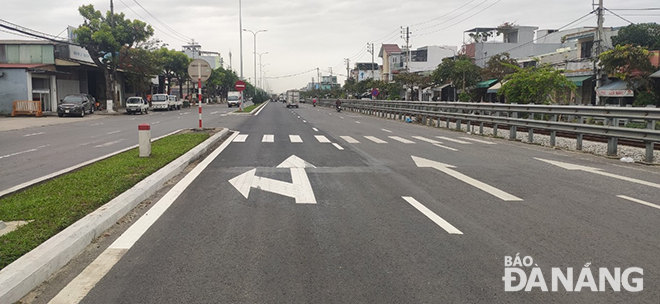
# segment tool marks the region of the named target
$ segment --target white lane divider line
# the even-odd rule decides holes
[[[342,116],[340,116],[340,119],[346,119]]]
[[[648,206],[653,208],[660,209],[660,206],[641,200],[630,197],[623,195],[617,195],[617,197],[631,201],[637,203]]]
[[[404,196],[402,198],[431,220],[450,234],[457,234],[462,235],[463,233],[448,222],[436,214],[412,197],[408,197]]]
[[[451,138],[442,136],[436,136],[436,138],[443,139],[447,141],[456,142],[456,143],[465,144],[470,144],[472,143],[468,142]]]
[[[268,134],[264,134],[262,138],[262,142],[274,142],[274,135]]]
[[[398,136],[389,136],[389,138],[390,138],[397,141],[401,142],[405,144],[415,144],[415,142]]]
[[[434,144],[434,146],[446,149],[452,151],[458,151],[457,149],[453,148],[438,144]]]
[[[380,144],[387,143],[387,142],[376,137],[372,136],[363,136],[367,139],[373,142],[378,143]]]
[[[94,146],[96,148],[106,147],[119,143],[123,141],[123,139],[120,139],[120,140],[108,142],[106,143]]]
[[[307,123],[307,121],[305,120],[303,120],[303,123]]]
[[[319,132],[320,131],[316,128],[312,128],[315,132]]]
[[[348,142],[348,143],[355,144],[361,143],[359,141],[355,139],[350,136],[340,136],[340,138],[341,138]]]
[[[289,136],[291,143],[301,143],[303,142],[302,138],[298,135],[289,135]]]
[[[40,132],[36,133],[33,133],[24,135],[24,137],[29,137],[39,135],[45,134],[45,132]]]
[[[123,256],[159,218],[176,200],[179,196],[200,174],[233,140],[236,132],[231,137],[215,150],[171,189],[113,243],[52,299],[48,304],[64,304],[79,303],[88,293],[110,270]]]
[[[211,115],[214,115],[218,113],[218,111],[213,111],[215,112],[210,112]]]
[[[120,130],[115,130],[117,131],[113,131],[106,133],[106,135],[110,135],[119,133],[122,131]]]
[[[331,142],[326,136],[320,135],[315,135],[314,137],[321,143],[331,143]]]
[[[93,124],[89,125],[91,126],[95,126],[102,125],[105,123],[95,123]]]
[[[234,142],[246,142],[246,138],[247,139],[249,135],[247,134],[240,134],[238,135],[237,135],[233,141]]]
[[[357,124],[361,124],[361,122],[360,121],[356,121]]]
[[[345,149],[338,144],[336,143],[332,143],[337,149],[342,151],[345,150]]]
[[[388,133],[392,133],[392,131],[385,129],[380,129],[383,131]]]
[[[476,139],[467,137],[461,137],[462,139],[469,140],[475,142],[486,144],[493,145],[497,144],[495,143],[483,140]]]
[[[37,151],[42,148],[50,146],[49,144],[47,145],[43,145],[36,148],[31,149],[23,151],[13,153],[5,155],[0,156],[0,159],[5,158],[6,158],[23,154]]]
[[[430,139],[420,136],[412,136],[412,138],[422,141],[424,141],[433,144],[442,144],[442,142],[436,140]]]

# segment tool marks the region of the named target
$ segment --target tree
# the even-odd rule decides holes
[[[543,104],[549,104],[553,102],[551,93],[568,90],[575,91],[577,87],[574,83],[569,80],[559,71],[548,66],[521,68],[515,66],[516,72],[505,77],[506,83],[503,84],[498,93],[505,96],[508,103],[526,104],[530,103]]]
[[[620,45],[627,45],[627,44],[644,47],[651,50],[660,50],[660,24],[652,23],[647,23],[645,24],[634,24],[621,28],[616,36],[612,37],[612,41],[615,46]]]
[[[119,63],[119,52],[124,48],[132,48],[136,43],[147,41],[154,33],[153,28],[142,21],[126,19],[124,13],[114,14],[107,12],[105,16],[99,11],[95,10],[93,4],[80,6],[78,10],[84,20],[83,24],[78,27],[74,32],[76,37],[74,41],[88,50],[91,58],[98,67],[103,71],[105,79],[105,96],[107,100],[113,100],[116,108],[120,103],[114,93],[116,74]]]
[[[189,65],[192,60],[188,56],[181,52],[174,50],[170,50],[162,46],[157,52],[163,68],[164,74],[169,84],[172,84],[172,79],[175,78],[178,80],[180,98],[183,98],[183,88],[182,90],[183,82],[188,78],[187,71]]]
[[[419,94],[418,93],[422,88],[430,86],[432,82],[431,77],[427,76],[423,76],[415,73],[401,73],[396,75],[394,79],[395,82],[402,85],[405,88],[411,90],[411,100],[417,100]]]
[[[462,87],[464,90],[469,87],[476,85],[481,79],[481,68],[475,64],[474,65],[473,59],[464,55],[459,55],[455,60],[451,58],[444,58],[441,63],[432,74],[431,77],[432,81],[437,84],[451,83]]]
[[[517,70],[515,68],[518,64],[516,60],[512,58],[510,58],[510,54],[505,52],[490,57],[482,71],[482,75],[483,79],[487,80],[494,79],[502,80],[508,75],[516,72]]]
[[[649,60],[650,53],[642,47],[629,45],[617,45],[614,49],[606,51],[600,54],[599,59],[599,64],[605,73],[627,82],[629,88],[633,88],[636,86],[646,86],[649,82],[648,76],[654,72],[654,68]]]
[[[157,55],[154,50],[153,45],[155,42],[142,44],[134,48],[123,48],[120,54],[120,68],[126,71],[127,81],[131,84],[138,95],[145,97],[150,92],[151,84],[151,79],[155,76],[160,74],[162,70],[162,67]]]
[[[218,95],[225,99],[227,98],[227,93],[232,90],[234,90],[235,83],[238,81],[238,77],[234,71],[224,69],[223,67],[219,67],[214,69],[206,83],[208,89],[210,94],[214,95]],[[254,88],[250,86],[252,91],[250,92],[254,92]],[[250,91],[248,88],[246,91]]]

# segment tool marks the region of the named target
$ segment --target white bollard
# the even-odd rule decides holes
[[[149,157],[151,153],[151,140],[150,125],[148,124],[141,124],[138,126],[139,134],[139,157]]]

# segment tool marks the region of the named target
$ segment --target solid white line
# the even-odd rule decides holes
[[[495,145],[495,143],[487,141],[476,139],[471,138],[467,137],[462,137],[460,138],[476,142],[492,145]]]
[[[660,209],[660,206],[641,200],[630,197],[623,195],[618,195],[617,197],[621,198],[634,202],[654,208],[659,209]]]
[[[28,134],[24,135],[24,137],[28,137],[38,135],[45,134],[45,132],[40,132],[36,133]]]
[[[350,136],[340,136],[340,138],[341,138],[348,142],[348,143],[355,144],[360,143],[359,141],[355,139]]]
[[[450,234],[458,234],[462,235],[463,233],[456,228],[445,220],[439,216],[423,205],[415,199],[411,197],[406,197],[402,197],[402,198],[438,225]]]
[[[388,133],[392,133],[392,131],[385,129],[380,129],[383,131]]]
[[[234,142],[245,142],[249,135],[247,134],[240,134],[238,135],[237,135],[233,141]]]
[[[344,150],[344,148],[340,146],[340,145],[336,143],[331,143],[339,150]]]
[[[416,143],[407,139],[396,136],[389,136],[389,138],[390,138],[397,141],[407,144],[414,144]]]
[[[290,141],[293,143],[301,143],[303,142],[302,138],[298,135],[289,135]]]
[[[443,143],[432,139],[430,139],[420,136],[411,136],[414,138],[423,141],[433,144],[441,144]]]
[[[123,141],[123,139],[120,139],[120,140],[109,142],[102,144],[94,146],[95,148],[106,147],[119,143]]]
[[[452,151],[458,151],[457,149],[453,148],[438,144],[434,144],[434,146],[435,146],[446,149]]]
[[[315,132],[319,132],[320,131],[316,128],[312,128]]]
[[[108,135],[119,133],[121,132],[121,130],[117,130],[115,131],[114,131],[106,133]]]
[[[372,136],[363,136],[367,139],[376,143],[382,144],[383,143],[387,143],[387,142],[376,137]]]
[[[274,135],[268,134],[264,134],[262,138],[262,142],[274,142]]]
[[[255,116],[259,115],[260,112],[268,105],[270,101],[267,101],[266,104],[265,104],[253,115]]]
[[[233,140],[238,133],[234,133],[219,147],[214,151],[198,165],[170,190],[150,209],[130,227],[80,274],[55,296],[49,303],[56,304],[62,304],[77,303],[84,298],[87,294],[108,272],[139,239],[151,226],[174,202],[179,196],[199,175]]]
[[[331,143],[331,141],[326,137],[322,135],[315,135],[315,138],[321,143]]]
[[[445,140],[462,144],[470,144],[472,143],[468,142],[451,138],[442,136],[436,136],[436,138],[444,139]]]

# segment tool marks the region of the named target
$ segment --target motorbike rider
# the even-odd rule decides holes
[[[336,109],[339,109],[340,108],[342,103],[340,99],[337,99],[335,103],[336,107]]]
[[[312,101],[313,102],[313,106],[315,107],[317,103],[317,100],[315,96]]]

